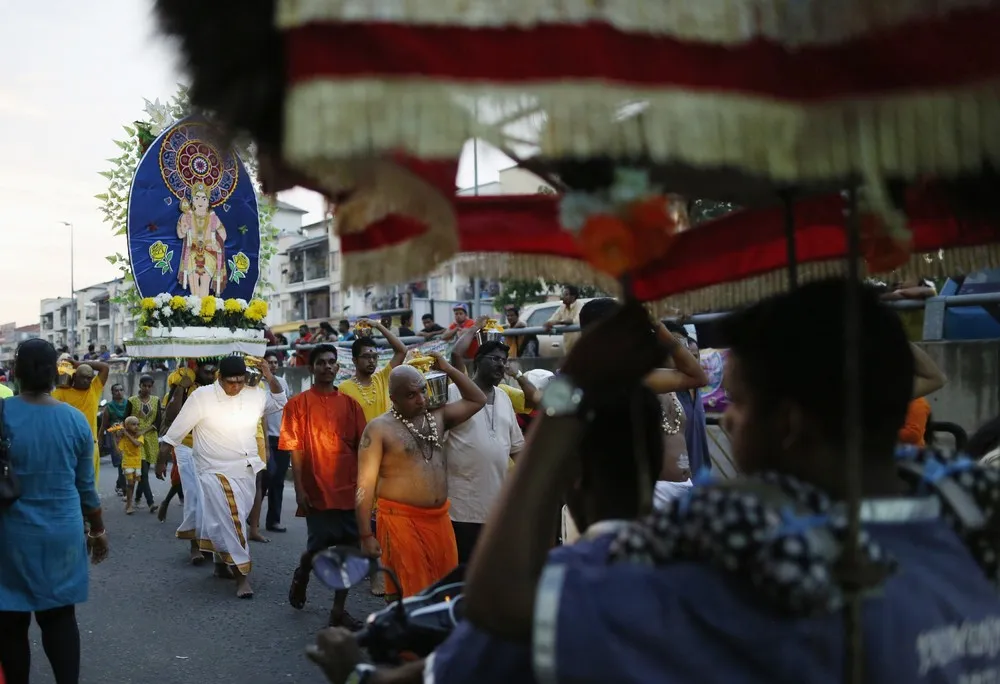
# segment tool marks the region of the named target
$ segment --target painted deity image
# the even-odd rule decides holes
[[[191,294],[202,297],[212,295],[221,296],[227,282],[225,247],[226,235],[225,227],[211,206],[209,189],[202,182],[191,185],[190,204],[184,202],[177,226],[177,236],[183,243],[178,279],[182,287],[190,290]]]

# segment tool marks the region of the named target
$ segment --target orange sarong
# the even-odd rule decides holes
[[[422,508],[378,498],[376,513],[376,526],[377,538],[382,550],[382,562],[384,566],[393,570],[403,587],[395,589],[391,580],[386,579],[386,594],[401,594],[404,597],[415,595],[453,570],[458,564],[457,546],[453,528],[448,513],[451,503],[447,501],[438,508]]]

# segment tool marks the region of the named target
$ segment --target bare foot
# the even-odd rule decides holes
[[[253,599],[253,591],[249,583],[247,576],[240,574],[236,576],[236,583],[237,587],[236,594],[239,599]]]
[[[192,547],[190,550],[190,561],[192,565],[199,566],[204,563],[205,559],[201,551],[196,547]]]
[[[127,515],[132,515],[135,511],[134,507],[130,502],[126,507],[125,511]]]
[[[167,505],[163,504],[165,505],[160,506],[157,513],[157,517],[160,523],[165,522],[167,511]]]
[[[262,543],[269,543],[270,540],[262,535],[256,530],[251,530],[249,536],[250,541]]]
[[[230,580],[235,578],[233,571],[225,563],[215,563],[214,576],[218,578]]]

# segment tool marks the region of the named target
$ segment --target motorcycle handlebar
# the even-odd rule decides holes
[[[360,631],[354,633],[354,637],[359,647],[363,648],[367,648],[369,644],[369,631],[367,627],[363,627]]]

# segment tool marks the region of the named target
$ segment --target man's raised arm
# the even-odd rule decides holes
[[[462,397],[459,401],[447,404],[441,409],[445,431],[465,422],[485,406],[487,399],[485,395],[470,377],[450,364],[439,353],[432,353],[429,355],[435,358],[437,368],[448,375],[449,379],[457,386]]]
[[[383,335],[390,346],[393,350],[394,354],[388,364],[390,368],[395,368],[404,362],[407,352],[407,347],[390,329],[378,322],[372,321],[371,325]]]
[[[668,347],[676,369],[662,368],[656,369],[649,374],[644,381],[645,385],[656,394],[662,394],[699,388],[708,384],[709,378],[697,359],[691,353],[685,344],[679,343],[661,321],[657,327],[656,332],[657,340]]]

